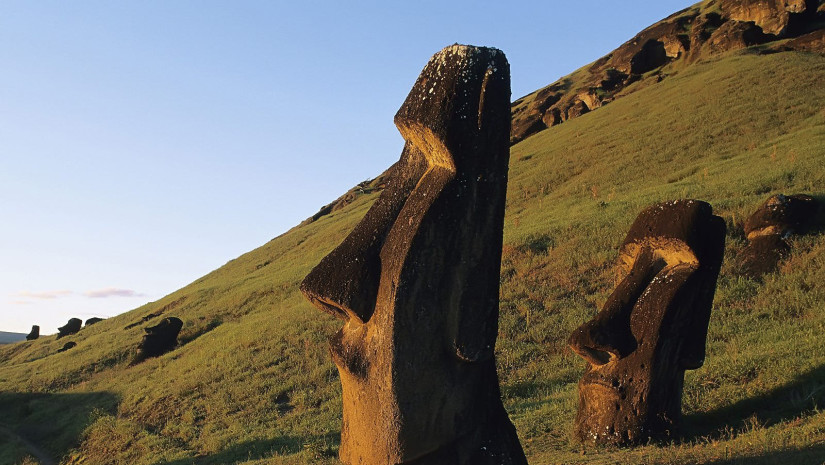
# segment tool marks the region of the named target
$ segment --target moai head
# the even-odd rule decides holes
[[[35,340],[39,338],[40,327],[37,325],[33,325],[31,330],[29,334],[26,337],[27,340]]]
[[[344,320],[344,326],[331,340],[331,352],[341,377],[344,407],[340,459],[346,464],[505,464],[526,463],[518,440],[501,403],[494,358],[497,331],[500,261],[509,151],[510,113],[509,66],[503,53],[495,49],[453,45],[432,56],[394,120],[406,143],[400,159],[393,167],[383,193],[350,235],[314,268],[300,286],[304,294],[318,308]]]
[[[164,319],[155,326],[144,328],[146,334],[143,338],[138,356],[138,361],[148,358],[159,356],[173,349],[177,344],[177,338],[183,324],[181,320],[175,317],[169,317]]]
[[[57,339],[79,332],[82,326],[83,321],[77,318],[72,318],[63,326],[58,328],[59,332],[58,331]]]
[[[643,211],[633,224],[620,250],[619,259],[622,280],[610,296],[600,313],[574,331],[568,342],[572,349],[589,363],[579,385],[579,407],[575,427],[577,436],[582,440],[627,445],[670,436],[679,423],[684,370],[700,368],[704,362],[706,336],[714,293],[723,255],[726,229],[724,221],[713,214],[710,204],[694,200],[681,200],[654,205]]]

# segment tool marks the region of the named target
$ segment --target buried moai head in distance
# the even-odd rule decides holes
[[[579,405],[575,427],[576,435],[582,440],[622,445],[636,444],[671,436],[679,424],[684,370],[699,368],[704,363],[706,338],[712,303],[723,255],[726,229],[724,221],[713,214],[710,204],[694,200],[679,200],[655,205],[643,211],[634,222],[620,250],[619,261],[623,278],[595,317],[575,330],[568,341],[571,348],[589,363],[579,385]]]
[[[167,317],[155,326],[144,328],[145,334],[142,340],[136,362],[142,361],[147,358],[159,356],[173,349],[177,344],[177,337],[183,325],[182,321],[175,317]]]
[[[76,342],[71,341],[66,343],[65,343],[63,347],[56,352],[60,353],[65,352],[77,346]]]
[[[757,278],[776,269],[780,260],[791,251],[786,239],[792,235],[802,233],[813,224],[819,208],[818,200],[808,195],[800,194],[787,196],[780,194],[775,194],[768,199],[745,221],[744,228],[748,243],[740,255],[739,267],[742,274],[750,277]]]
[[[39,338],[40,332],[40,327],[37,325],[33,325],[31,330],[29,334],[26,336],[26,340],[35,340]]]
[[[406,143],[400,159],[393,167],[384,192],[349,236],[306,277],[300,288],[315,306],[345,321],[343,328],[331,340],[331,351],[341,376],[344,406],[340,458],[346,464],[525,464],[525,456],[501,402],[494,358],[498,319],[498,296],[503,220],[509,153],[510,104],[509,66],[502,52],[494,49],[454,45],[432,56],[394,120]]]
[[[82,326],[83,321],[77,318],[72,318],[63,326],[58,328],[59,332],[58,331],[57,339],[79,332]]]

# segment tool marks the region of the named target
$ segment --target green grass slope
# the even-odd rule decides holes
[[[734,276],[734,258],[745,244],[740,224],[771,193],[810,193],[825,198],[825,56],[795,52],[760,55],[748,51],[692,66],[658,84],[651,85],[598,110],[539,133],[512,147],[502,274],[500,330],[497,355],[505,403],[532,464],[591,463],[708,464],[771,463],[822,464],[825,457],[825,351],[821,350],[825,325],[825,234],[815,233],[793,239],[793,252],[777,272],[757,281]],[[341,411],[341,388],[325,342],[341,324],[309,306],[297,288],[304,275],[349,232],[379,194],[372,193],[310,224],[297,227],[161,300],[82,330],[77,336],[57,341],[52,337],[0,347],[0,426],[40,447],[65,464],[134,464],[139,465],[336,463]],[[616,281],[613,266],[617,247],[638,212],[653,202],[688,197],[709,201],[729,225],[726,257],[710,323],[706,366],[687,374],[684,394],[685,436],[678,441],[626,450],[583,446],[571,439],[578,380],[585,364],[564,346],[568,333],[599,310]],[[146,323],[123,329],[155,312],[183,319],[182,346],[167,355],[133,366],[129,364]],[[37,463],[20,441],[0,441],[0,463]],[[68,339],[79,344],[66,353],[55,353]]]

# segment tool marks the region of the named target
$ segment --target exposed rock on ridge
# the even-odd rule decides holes
[[[607,104],[615,99],[633,92],[638,86],[630,86],[638,81],[654,79],[660,81],[678,70],[680,66],[723,53],[760,45],[773,52],[796,50],[825,53],[825,0],[707,0],[670,16],[647,28],[609,54],[599,59],[590,66],[514,102],[512,108],[513,117],[511,143],[516,143],[543,129],[559,124]]]

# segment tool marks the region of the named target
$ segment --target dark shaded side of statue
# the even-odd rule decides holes
[[[430,59],[394,120],[406,143],[400,159],[393,167],[386,189],[351,234],[313,269],[300,286],[304,294],[318,308],[344,320],[344,327],[331,339],[331,351],[341,377],[344,403],[340,458],[345,464],[497,465],[526,463],[522,448],[501,401],[494,356],[498,322],[500,261],[509,153],[510,111],[509,65],[503,53],[496,49],[457,45],[445,48]]]
[[[701,367],[704,362],[707,331],[717,280],[723,257],[726,228],[723,219],[713,215],[710,204],[694,200],[681,200],[652,205],[637,217],[620,249],[619,258],[621,281],[595,317],[575,330],[568,341],[571,348],[589,363],[579,385],[579,404],[574,431],[580,440],[602,444],[633,445],[673,437],[680,423],[684,371]]]

